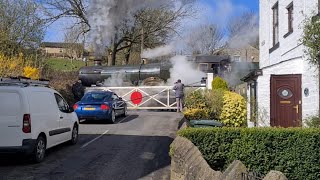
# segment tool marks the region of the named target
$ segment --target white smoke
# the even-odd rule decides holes
[[[258,16],[257,15],[251,16],[249,20],[247,20],[248,24],[247,24],[242,28],[240,30],[233,38],[232,36],[228,43],[230,48],[238,48],[238,49],[247,47],[248,45],[253,44],[257,41],[257,39],[259,36],[259,26],[257,22],[258,22]]]
[[[179,78],[185,84],[192,84],[200,81],[202,77],[206,77],[206,74],[199,70],[198,70],[196,65],[190,61],[189,62],[186,56],[175,56],[169,59],[172,64],[172,68],[168,71],[170,72],[170,77],[167,81],[166,85],[173,85]],[[172,54],[175,50],[175,48],[173,44],[177,43],[175,42],[172,43],[168,45],[162,46],[152,49],[148,49],[143,52],[142,55],[143,58],[155,58],[164,56]]]
[[[115,87],[128,86],[132,85],[131,83],[127,82],[123,79],[125,79],[125,74],[120,72],[118,72],[113,74],[112,73],[111,77],[104,80],[103,85],[109,87]]]
[[[186,56],[175,56],[170,59],[170,60],[173,66],[170,70],[170,77],[167,81],[168,86],[169,85],[173,85],[179,78],[185,85],[189,84],[193,84],[200,81],[202,77],[204,77],[207,75],[201,71],[198,70],[192,62],[188,61]]]
[[[141,57],[144,58],[155,58],[168,55],[174,52],[175,49],[174,48],[170,43],[169,45],[165,45],[157,47],[158,48],[151,49],[147,49],[142,52]]]
[[[175,9],[182,5],[190,2],[191,0],[153,0],[92,0],[89,5],[88,14],[89,21],[91,25],[91,30],[89,36],[94,42],[95,49],[98,53],[102,53],[105,47],[111,44],[112,41],[117,41],[122,36],[121,31],[125,25],[127,29],[134,26],[134,14],[140,10],[147,8],[155,8],[166,7],[170,8]]]

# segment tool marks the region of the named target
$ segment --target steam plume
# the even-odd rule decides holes
[[[192,84],[200,81],[202,77],[204,77],[207,75],[206,74],[198,70],[192,62],[188,61],[186,56],[174,56],[176,57],[172,57],[171,60],[170,60],[173,65],[173,66],[170,70],[170,77],[167,82],[169,86],[170,85],[171,85],[179,79],[181,79],[184,84]]]
[[[155,58],[168,55],[172,53],[173,53],[174,49],[175,48],[171,46],[173,45],[163,45],[165,46],[160,46],[156,48],[152,49],[147,49],[144,51],[143,52],[141,56],[143,58]]]
[[[140,10],[146,8],[157,8],[165,6],[169,8],[175,8],[182,4],[189,3],[191,0],[154,0],[92,0],[89,6],[88,15],[90,23],[91,21],[92,29],[89,36],[94,41],[94,45],[97,51],[103,51],[105,46],[109,45],[115,39],[122,35],[121,33],[122,26],[131,27],[134,25],[134,14]]]

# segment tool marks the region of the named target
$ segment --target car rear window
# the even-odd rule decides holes
[[[19,114],[21,110],[21,102],[20,97],[18,93],[10,92],[0,92],[0,116],[15,116]]]
[[[81,101],[88,102],[99,102],[107,100],[110,100],[111,99],[111,95],[113,94],[109,93],[88,93],[86,94],[85,94]]]

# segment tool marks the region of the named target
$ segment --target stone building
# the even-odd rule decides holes
[[[70,43],[52,42],[45,42],[41,43],[40,47],[44,55],[48,57],[57,57],[70,58],[77,59],[82,57],[83,53],[83,45],[78,43]]]
[[[259,62],[259,50],[256,48],[250,45],[248,45],[248,46],[240,48],[224,48],[217,51],[213,54],[220,55],[226,55],[230,56],[231,61],[234,62]]]

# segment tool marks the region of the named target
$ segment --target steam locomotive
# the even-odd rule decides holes
[[[124,83],[121,84],[127,86],[138,85],[147,85],[145,86],[159,85],[166,82],[170,77],[170,70],[173,66],[171,62],[165,60],[158,63],[153,63],[155,62],[145,64],[144,61],[138,65],[107,66],[102,66],[101,61],[97,60],[94,66],[87,66],[80,68],[79,73],[79,78],[81,81],[83,86],[89,87],[93,85],[97,85],[108,86],[108,84],[103,84],[105,80],[111,78],[116,75],[119,75]],[[197,56],[193,59],[187,60],[193,63],[195,69],[197,69],[205,73],[212,73],[219,76],[223,77],[227,74],[231,74],[230,65],[231,65],[229,56],[211,55],[213,56]],[[236,63],[231,64],[236,67],[240,67],[240,65]],[[247,72],[248,70],[244,69],[240,72]]]
[[[126,85],[158,85],[165,82],[170,78],[170,73],[169,71],[172,66],[171,62],[164,61],[166,62],[154,63],[146,64],[142,63],[139,65],[134,65],[112,66],[103,66],[100,64],[95,64],[95,66],[87,66],[80,68],[79,73],[79,80],[81,80],[83,86],[87,86],[88,87],[92,85],[102,85],[106,79],[111,78],[113,76],[118,74],[122,79]]]

